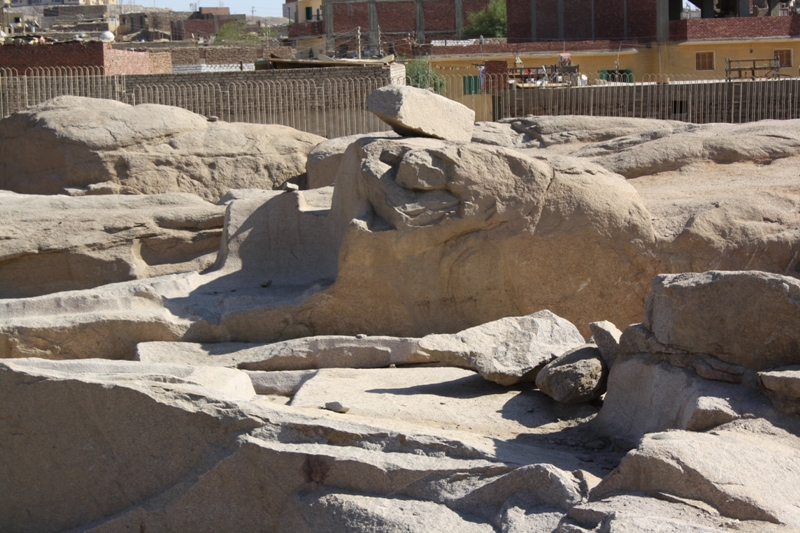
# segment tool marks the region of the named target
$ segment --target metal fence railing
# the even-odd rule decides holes
[[[607,117],[634,117],[673,120],[696,123],[726,122],[741,123],[767,119],[800,119],[800,78],[761,79],[726,81],[722,79],[699,79],[684,75],[644,75],[639,82],[631,75],[603,80],[571,76],[543,83],[538,80],[525,81],[505,74],[491,75],[456,75],[443,73],[422,81],[416,80],[414,84],[427,87],[476,111],[476,120],[494,120],[532,115],[581,115]]]
[[[537,115],[582,115],[608,117],[634,117],[676,120],[697,123],[721,122],[742,123],[765,119],[800,119],[800,78],[759,79],[730,81],[675,75],[646,75],[637,80],[631,74],[595,79],[574,75],[547,80],[507,74],[485,75],[438,73],[432,70],[425,76],[405,79],[406,84],[427,88],[475,110],[478,121]],[[23,72],[0,67],[0,117],[34,106],[57,96],[71,95],[110,99],[132,104],[153,103],[180,107],[202,115],[226,121],[284,125],[330,138],[390,129],[366,109],[365,100],[371,92],[384,85],[404,81],[370,77],[206,82],[131,84],[125,76],[106,76],[101,68],[28,69]]]

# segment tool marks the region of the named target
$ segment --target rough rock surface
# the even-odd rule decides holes
[[[604,497],[574,506],[560,525],[558,532],[572,532],[581,533],[587,531],[638,533],[718,533],[726,531],[779,532],[787,529],[772,523],[741,521],[721,516],[713,507],[700,501],[676,496],[660,492],[654,492],[649,497],[637,494],[627,494]],[[582,529],[569,529],[568,526],[576,526]]]
[[[503,119],[501,123],[510,124],[513,130],[537,140],[543,148],[555,145],[608,141],[640,135],[644,138],[659,138],[684,129],[688,126],[682,122],[632,118],[575,116],[530,116],[522,118]]]
[[[559,117],[527,117],[524,121],[539,123],[555,143],[535,149],[517,149],[531,156],[565,155],[590,159],[610,170],[636,179],[630,180],[650,215],[658,239],[654,252],[661,265],[653,272],[696,272],[708,270],[758,270],[800,277],[800,257],[797,252],[800,241],[800,220],[796,215],[800,202],[800,185],[796,174],[800,129],[799,120],[765,121],[740,125],[695,125],[633,119],[629,124],[641,129],[617,130],[612,118],[563,116]],[[586,130],[608,139],[588,145],[575,137],[586,140]]]
[[[313,370],[294,370],[290,371],[245,371],[250,378],[254,389],[257,394],[285,396],[291,397],[301,388],[306,381],[316,376],[317,371]]]
[[[651,292],[647,300],[643,326],[651,331],[658,342],[677,351],[711,355],[726,363],[756,370],[764,370],[776,367],[800,363],[800,341],[797,334],[800,329],[800,280],[785,276],[760,272],[711,272],[657,276],[654,280]]]
[[[336,175],[343,156],[350,144],[362,138],[398,138],[399,136],[392,132],[378,132],[374,133],[355,135],[335,138],[323,141],[311,149],[306,162],[307,188],[314,189],[334,185]]]
[[[118,338],[105,356],[132,359],[136,342],[180,340],[194,342],[268,342],[295,337],[330,334],[420,337],[430,333],[455,332],[507,316],[519,316],[547,309],[583,328],[600,313],[621,324],[637,321],[649,282],[643,275],[654,263],[645,252],[654,238],[646,211],[638,203],[634,190],[624,180],[588,163],[537,161],[501,148],[455,144],[429,139],[363,139],[351,145],[342,162],[332,200],[330,188],[270,194],[231,202],[227,209],[225,233],[216,268],[201,275],[176,276],[151,282],[146,302],[139,284],[98,289],[90,298],[75,294],[66,314],[59,297],[36,302],[37,314],[47,317],[31,320],[31,306],[20,302],[5,304],[0,314],[0,336],[13,337],[12,343],[0,342],[0,354],[90,358],[98,343],[77,331],[98,331],[96,312],[110,309],[101,322],[111,323]],[[444,188],[427,189],[442,172],[448,177]],[[394,181],[402,174],[405,187]],[[606,287],[616,285],[613,298]]]
[[[499,146],[509,148],[521,149],[536,148],[540,146],[540,142],[529,133],[518,131],[515,123],[493,122],[477,122],[474,126],[471,142],[475,143]]]
[[[297,524],[301,531],[351,531],[354,524],[374,524],[387,531],[456,527],[493,532],[496,517],[522,501],[539,504],[562,516],[571,506],[584,500],[588,490],[572,472],[585,468],[602,476],[611,466],[599,453],[588,463],[565,450],[540,445],[547,441],[529,441],[498,447],[492,437],[505,440],[533,432],[545,437],[554,431],[541,423],[553,417],[547,399],[529,392],[505,391],[467,371],[455,369],[358,370],[375,374],[372,379],[336,380],[342,369],[324,370],[304,384],[298,395],[312,385],[330,400],[341,391],[349,391],[352,408],[345,416],[304,405],[299,395],[289,407],[255,395],[246,374],[232,369],[150,364],[137,362],[53,361],[23,359],[0,364],[0,443],[4,451],[3,474],[8,490],[0,505],[0,528],[21,531],[58,531],[77,527],[87,531],[108,532],[129,528],[155,530],[291,530]],[[451,421],[461,419],[468,405],[475,407],[467,429],[457,429]],[[498,406],[504,409],[507,419],[503,425],[495,424]],[[404,396],[403,387],[418,387],[416,396]],[[400,408],[396,400],[410,400]],[[386,416],[389,408],[398,416]]]
[[[598,144],[586,146],[573,155],[581,157],[592,157],[603,166],[628,178],[635,178],[640,176],[678,169],[702,161],[709,161],[719,164],[726,164],[745,161],[762,162],[800,155],[800,120],[780,121],[766,120],[748,124],[715,124],[701,125],[685,124],[678,127],[647,131],[631,135],[622,136]]]
[[[592,492],[593,499],[621,491],[646,492],[660,492],[706,503],[724,516],[740,520],[756,520],[784,524],[796,530],[800,525],[800,512],[795,495],[800,491],[800,439],[763,421],[745,420],[731,423],[708,433],[673,431],[646,435],[636,450],[629,453],[614,472],[604,479]]]
[[[759,373],[760,382],[776,409],[783,413],[793,415],[800,415],[800,366],[794,366],[777,368],[773,370]]]
[[[147,196],[101,196],[79,197],[23,195],[0,190],[0,298],[20,298],[63,291],[83,289],[126,280],[146,278],[183,271],[198,271],[211,266],[215,262],[222,235],[224,208],[210,204],[193,195],[176,193]]]
[[[676,192],[662,186],[676,175],[626,181],[593,163],[560,155],[585,143],[553,129],[554,142],[534,158],[502,148],[416,139],[355,139],[341,158],[335,186],[300,192],[235,190],[226,195],[226,219],[218,261],[212,269],[0,302],[0,356],[19,358],[0,363],[1,531],[123,531],[408,531],[707,532],[786,533],[800,529],[800,451],[794,366],[773,368],[790,351],[791,325],[794,280],[770,274],[733,272],[718,295],[714,272],[656,279],[694,280],[685,287],[653,296],[645,321],[627,327],[618,342],[612,328],[602,328],[616,353],[603,403],[562,405],[527,384],[498,386],[469,369],[408,363],[421,342],[432,338],[462,359],[449,363],[495,371],[497,354],[509,354],[526,368],[524,319],[503,319],[549,308],[583,328],[597,318],[624,325],[642,319],[643,300],[654,272],[734,267],[794,273],[798,239],[796,168],[775,160],[785,184],[760,192],[743,177],[750,163],[730,163],[731,177],[716,184],[729,196],[714,208],[705,204],[721,192],[691,167],[692,187]],[[277,371],[231,369],[237,349],[248,357],[267,352]],[[315,368],[331,364],[376,363],[386,368]],[[706,316],[706,331],[691,333],[700,313]],[[721,344],[712,339],[735,323],[742,331],[727,332]],[[80,360],[21,359],[27,355]]]
[[[431,358],[419,348],[418,339],[377,336],[372,337],[321,336],[295,339],[269,344],[251,345],[240,343],[197,344],[156,342],[139,344],[137,348],[137,359],[144,362],[164,362],[235,367],[242,369],[267,371],[302,370],[325,368],[362,368],[387,367],[391,364],[418,364],[431,362]]]
[[[692,369],[679,367],[662,358],[648,354],[643,354],[617,362],[610,372],[608,380],[608,388],[601,411],[593,423],[599,433],[634,442],[645,434],[672,429],[683,429],[693,431],[706,431],[726,423],[748,416],[774,418],[776,414],[767,398],[757,389],[737,384],[699,377]]]
[[[608,375],[608,368],[605,364],[598,348],[593,345],[587,345],[570,350],[547,364],[537,375],[535,382],[538,389],[558,402],[570,404],[586,402],[596,399],[606,392],[606,383]]]
[[[561,354],[583,343],[584,339],[574,325],[548,311],[541,311],[525,317],[509,317],[464,330],[457,334],[431,334],[419,340],[419,347],[434,360],[443,363],[475,370],[486,379],[506,386],[525,381],[534,381],[539,370]]]
[[[615,325],[608,321],[590,322],[589,327],[592,334],[592,341],[596,344],[607,367],[611,369],[619,352],[619,344],[622,333]]]
[[[403,136],[422,136],[454,141],[469,142],[472,137],[475,112],[463,105],[427,90],[406,86],[391,85],[380,88],[369,95],[366,101],[367,109],[391,126],[396,133]]]
[[[539,369],[560,354],[583,343],[583,338],[573,324],[545,310],[523,317],[509,317],[471,328],[455,334],[434,334],[421,338],[401,338],[381,336],[316,336],[259,345],[236,343],[197,344],[182,342],[148,342],[137,345],[137,360],[145,362],[172,363],[225,366],[248,370],[277,371],[329,368],[377,368],[399,365],[438,363],[474,370],[487,379],[503,385],[510,385],[523,381],[533,381]]]
[[[295,180],[304,176],[307,153],[324,138],[282,126],[218,122],[209,122],[203,117],[179,108],[149,104],[133,106],[110,100],[62,96],[0,121],[0,188],[26,194],[104,193],[151,194],[170,192],[191,192],[215,203],[231,188],[252,188],[275,189],[288,180]]]

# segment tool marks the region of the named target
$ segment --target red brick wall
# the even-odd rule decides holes
[[[486,88],[490,90],[494,89],[499,90],[505,89],[507,86],[508,63],[503,60],[492,60],[485,62]]]
[[[196,65],[202,62],[209,64],[230,64],[244,61],[249,63],[262,58],[268,57],[272,54],[285,58],[290,58],[292,54],[292,49],[288,47],[228,47],[204,46],[200,47],[170,48],[171,65]]]
[[[335,33],[354,31],[357,27],[361,27],[362,33],[367,31],[369,23],[368,16],[368,8],[366,3],[350,3],[338,3],[333,5],[333,28]]]
[[[70,42],[48,45],[14,46],[0,46],[0,65],[7,68],[15,68],[22,75],[27,68],[79,67],[103,67],[106,75],[131,74],[171,73],[171,54],[167,51],[150,53],[146,52],[133,52],[113,49],[110,43],[92,42]]]
[[[151,51],[147,53],[150,60],[150,74],[168,74],[172,72],[172,54],[168,51]]]
[[[559,38],[558,33],[558,15],[557,0],[536,0],[536,34],[537,40],[554,40]]]
[[[451,0],[428,0],[423,3],[424,21],[424,26],[425,32],[446,31],[454,32],[455,28],[455,13],[454,2]],[[432,37],[425,40],[428,40],[439,37]]]
[[[134,52],[115,50],[108,43],[108,47],[104,52],[104,63],[106,75],[137,74],[151,74],[151,61],[150,54],[143,52]],[[171,63],[169,72],[171,72]]]
[[[628,38],[639,38],[649,40],[655,40],[657,35],[656,18],[656,0],[638,0],[634,1],[628,0]]]
[[[568,0],[564,2],[564,16],[565,36],[572,40],[576,39],[585,40],[592,39],[592,32],[591,9],[592,0]]]
[[[507,0],[507,29],[509,42],[527,42],[531,40],[531,21],[530,0]],[[467,18],[465,14],[465,25],[467,22]],[[467,11],[465,2],[465,12]]]
[[[595,38],[599,40],[630,38],[654,39],[656,34],[656,0],[627,0],[627,37],[625,36],[623,0],[595,0],[594,18]],[[591,39],[591,0],[564,0],[564,40],[570,41]],[[513,43],[522,43],[531,41],[530,24],[530,0],[507,0],[508,20],[508,42]],[[536,40],[558,40],[558,0],[536,0]]]
[[[190,39],[192,34],[197,38],[202,37],[206,39],[217,32],[219,27],[223,26],[223,22],[219,22],[219,26],[215,19],[189,19],[184,22],[184,38]]]
[[[620,39],[625,38],[623,0],[597,0],[595,4],[595,38],[600,39]],[[632,0],[627,3],[632,4],[636,0]]]
[[[293,24],[288,27],[288,37],[293,38],[318,35],[324,35],[324,21],[312,21],[314,22],[297,23]]]
[[[96,42],[70,42],[66,43],[22,46],[0,46],[0,65],[4,68],[14,68],[22,75],[26,68],[45,67],[104,67],[104,43]]]
[[[742,38],[800,36],[800,15],[792,15],[791,16],[775,17],[716,18],[712,19],[693,19],[670,22],[670,39],[675,40],[732,39]]]
[[[405,2],[380,2],[376,3],[376,8],[379,24],[382,32],[398,32],[411,33],[416,30],[416,9],[414,1],[407,1]]]

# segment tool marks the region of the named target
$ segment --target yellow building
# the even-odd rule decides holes
[[[289,38],[292,42],[293,47],[297,50],[297,57],[302,59],[318,57],[327,52],[327,44],[322,14],[322,0],[297,0],[292,11],[294,15],[294,23],[289,26]]]

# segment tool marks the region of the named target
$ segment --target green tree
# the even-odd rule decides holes
[[[408,85],[415,87],[422,88],[431,89],[438,94],[443,94],[445,86],[445,81],[444,77],[433,72],[428,61],[421,59],[415,59],[406,63],[406,78]]]
[[[480,36],[489,37],[506,37],[507,33],[507,13],[505,0],[490,0],[488,6],[480,11],[469,13],[467,16],[467,25],[463,32],[465,37],[475,38]]]
[[[235,43],[257,42],[260,40],[257,36],[249,34],[245,32],[245,25],[243,22],[233,21],[225,24],[219,28],[214,44]]]

